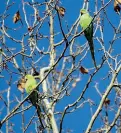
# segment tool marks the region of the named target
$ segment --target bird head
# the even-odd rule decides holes
[[[85,9],[81,9],[80,11],[81,15],[88,13],[89,12]]]
[[[35,77],[33,76],[29,74],[28,74],[24,77],[27,79],[33,79]]]

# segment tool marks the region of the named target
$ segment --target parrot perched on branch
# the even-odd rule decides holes
[[[84,34],[89,44],[91,54],[94,65],[97,70],[97,67],[94,54],[94,50],[93,37],[93,26],[92,17],[91,17],[86,9],[81,9],[80,11],[81,15],[80,20],[80,25],[84,31]]]
[[[17,86],[20,91],[23,92],[25,88],[27,94],[29,95],[32,91],[34,92],[30,95],[29,99],[34,107],[36,108],[39,119],[40,122],[43,129],[44,129],[44,126],[41,119],[41,111],[40,107],[38,103],[38,94],[39,88],[37,86],[37,82],[35,78],[34,77],[34,76],[27,74],[26,76],[19,80]]]

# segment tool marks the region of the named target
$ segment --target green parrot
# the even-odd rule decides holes
[[[91,17],[86,9],[81,9],[80,11],[81,15],[80,20],[80,24],[83,30],[84,30],[84,34],[89,44],[91,54],[94,65],[97,70],[97,67],[94,54],[94,50],[93,37],[93,26],[92,17]]]
[[[27,74],[26,76],[19,80],[17,86],[19,90],[23,92],[25,88],[27,94],[29,95],[32,91],[34,92],[30,95],[29,99],[34,107],[36,108],[39,120],[41,124],[42,128],[44,128],[44,126],[41,119],[41,111],[40,107],[38,103],[38,94],[39,88],[35,86],[37,86],[37,82],[35,78],[34,77],[34,76]],[[35,91],[32,90],[36,89],[35,90]]]

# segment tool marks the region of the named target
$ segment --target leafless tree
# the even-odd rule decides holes
[[[120,82],[121,76],[121,57],[120,50],[121,52],[120,40],[121,16],[117,14],[121,10],[116,11],[116,6],[114,4],[114,10],[112,3],[116,3],[119,1],[109,0],[72,0],[74,5],[77,2],[83,8],[87,9],[93,17],[94,29],[94,34],[93,41],[94,39],[96,63],[99,69],[94,68],[90,55],[90,51],[88,43],[84,38],[83,30],[80,27],[80,10],[70,5],[71,13],[69,11],[64,5],[65,1],[57,0],[42,0],[38,1],[34,0],[29,1],[25,0],[21,0],[13,2],[9,0],[1,1],[1,7],[0,22],[0,82],[1,86],[0,93],[0,115],[1,113],[0,122],[0,132],[13,133],[24,132],[51,133],[74,132],[78,131],[88,133],[105,133],[114,132],[121,133],[121,86]],[[41,109],[41,118],[45,128],[43,128],[37,116],[36,110],[29,101],[28,99],[30,95],[26,95],[26,93],[21,93],[17,88],[17,83],[20,78],[27,74],[32,74],[34,75],[39,74],[39,79],[36,79],[39,87],[39,105]],[[73,127],[69,127],[68,123],[73,120],[70,116],[74,114],[73,125],[77,124],[79,129],[73,129]],[[79,13],[74,16],[76,19],[71,22],[69,18],[72,13],[72,20],[75,9]],[[85,121],[86,128],[82,126]],[[66,118],[68,122],[64,122],[65,118]],[[118,4],[118,9],[121,7]]]

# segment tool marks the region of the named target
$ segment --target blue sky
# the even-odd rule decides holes
[[[74,113],[66,115],[64,120],[63,127],[65,131],[71,129],[75,133],[82,133],[86,129],[91,117],[90,106],[87,102],[86,104],[74,112]],[[95,83],[97,83],[101,93],[104,93],[106,88],[110,82],[111,78],[104,80],[101,79],[106,76],[109,70],[106,64],[102,68],[95,76],[89,87],[84,95],[85,100],[90,99],[96,104],[91,106],[94,114],[96,109],[99,104],[101,97],[97,93],[94,87]],[[18,30],[13,31],[9,28],[7,33],[16,39],[20,40],[25,32],[27,32],[27,27],[25,23],[22,9],[22,5],[21,0],[17,0],[13,6],[9,8],[5,15],[9,15],[5,20],[5,25],[10,28],[14,28],[16,29],[20,27],[21,23],[19,22],[15,25],[12,20],[14,13],[19,10],[24,26]],[[83,0],[62,0],[60,4],[62,6],[67,10],[63,19],[62,18],[62,23],[65,33],[68,33],[65,25],[65,20],[68,24],[69,29],[79,16],[79,12],[83,5]],[[81,81],[77,83],[77,86],[71,91],[70,96],[65,96],[62,100],[58,101],[57,105],[55,110],[62,112],[67,105],[73,103],[80,95],[89,77],[93,72],[93,70],[90,71],[88,75],[82,75],[78,70],[73,74],[81,77]],[[104,42],[105,48],[107,51],[111,43],[109,43],[113,38],[114,34],[114,30],[108,22],[105,16],[101,10],[101,19],[104,15]],[[21,94],[18,90],[16,86],[16,81],[21,77],[20,74],[15,74],[14,72],[12,79],[11,85],[10,96],[11,101],[16,99],[17,96],[20,101]],[[111,2],[106,8],[107,15],[113,25],[117,27],[119,23],[120,17],[114,12],[113,7],[113,2]],[[21,115],[16,115],[10,119],[10,121],[16,125],[13,127],[14,132],[21,133]],[[0,80],[1,87],[0,90],[3,91],[8,88],[7,82],[10,78],[11,73],[4,70],[0,73],[6,77]],[[20,51],[21,47],[20,43],[16,43],[6,37],[6,46],[9,48],[15,48],[14,53]],[[95,46],[96,60],[97,64],[100,64],[102,57],[103,53],[98,51],[100,48],[100,44],[95,40],[94,42]],[[87,57],[83,60],[81,64],[88,68],[94,67],[93,66],[92,60],[90,56],[90,52],[88,51]],[[49,44],[49,40],[44,39],[39,41],[38,42],[38,46],[41,50],[44,47],[45,52],[48,48]],[[45,35],[49,35],[48,18],[45,22],[45,25],[40,29],[40,33]],[[33,106],[33,108],[25,112],[25,123],[27,124],[32,115],[35,111]],[[83,35],[82,35],[75,40],[75,45],[83,45],[86,41]],[[41,60],[42,61],[37,64],[41,67],[49,65],[49,59],[47,55],[46,57]],[[31,9],[27,7],[26,13],[27,11],[28,20],[31,26],[32,25],[33,19],[31,16],[33,13]],[[94,0],[90,0],[89,6],[89,10],[92,17],[95,11],[94,4]],[[121,50],[117,48],[121,40],[117,40],[113,47],[115,50],[112,55],[118,54]],[[1,0],[0,9],[0,16],[4,13],[6,2],[7,1]],[[94,124],[93,129],[99,128],[102,123],[99,117]],[[114,105],[114,100],[115,94],[112,90],[108,98],[111,100],[111,105]],[[60,32],[58,21],[54,21],[55,30],[54,28],[55,32]],[[18,55],[16,59],[20,67],[22,66],[22,59],[21,61],[22,56]],[[7,64],[10,69],[18,72],[15,68],[12,63],[8,62]],[[0,121],[6,114],[6,108],[4,108],[0,115]],[[28,128],[27,133],[34,132],[34,124]],[[109,110],[110,121],[112,121],[114,116],[114,112]],[[45,10],[45,7],[41,7],[39,10],[40,12],[40,16],[44,16],[42,12]],[[58,35],[54,41],[57,42],[62,39],[62,35]],[[17,102],[13,102],[10,107],[11,111],[17,104]],[[62,65],[62,59],[57,67],[59,71]],[[3,96],[6,102],[7,100],[7,93],[4,93]],[[27,49],[27,44],[28,35],[24,41]],[[5,123],[0,131],[5,132]],[[59,46],[56,50],[61,51],[63,46]],[[98,11],[101,7],[101,2],[98,2]],[[96,36],[100,37],[100,33],[98,29]],[[0,101],[1,107],[5,106],[2,101]],[[5,51],[8,56],[11,56],[11,53]],[[82,57],[78,56],[76,61],[78,64],[78,60]],[[105,109],[103,108],[102,114],[105,115]],[[33,62],[31,59],[27,59],[27,62]],[[80,32],[82,28],[78,27],[78,32]],[[65,54],[68,55],[69,53],[69,48]],[[29,54],[30,52],[28,49],[25,54]],[[24,66],[30,67],[28,63]],[[36,59],[40,56],[38,55],[34,58]],[[70,67],[68,62],[67,68]],[[106,0],[105,3],[106,3],[110,0]],[[4,48],[1,42],[1,47]],[[10,0],[11,5],[13,1]],[[82,100],[79,104],[80,104],[84,101]],[[58,119],[58,115],[56,118]],[[40,89],[41,92],[41,86]],[[120,74],[119,77],[120,79]]]

